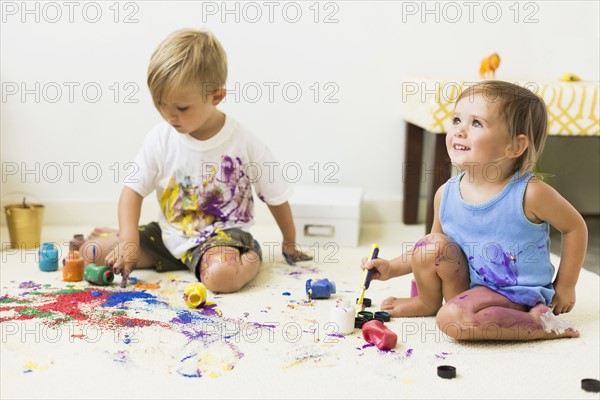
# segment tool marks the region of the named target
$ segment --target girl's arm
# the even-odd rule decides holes
[[[547,222],[561,232],[561,257],[556,278],[553,283],[556,293],[551,303],[551,307],[555,315],[571,311],[576,301],[575,288],[586,253],[588,236],[587,227],[582,217],[574,207],[552,187],[532,177],[526,191],[524,208],[527,218],[534,223]]]
[[[373,275],[373,279],[380,280],[385,280],[396,277],[406,275],[412,272],[412,255],[415,247],[419,245],[419,243],[426,243],[427,239],[423,238],[411,249],[405,252],[401,255],[391,260],[379,259],[368,261],[364,258],[362,269],[374,269]],[[444,189],[446,184],[443,184],[437,191],[434,198],[434,218],[432,226],[431,233],[443,233],[439,219],[439,210]]]

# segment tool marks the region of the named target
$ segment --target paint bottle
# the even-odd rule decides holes
[[[69,252],[79,251],[81,246],[84,242],[85,240],[83,234],[75,234],[72,239],[69,243]]]
[[[200,282],[193,282],[186,285],[184,289],[184,293],[183,298],[186,304],[190,308],[197,308],[202,305],[206,302],[207,295],[207,291],[205,286]]]
[[[411,282],[411,288],[410,295],[411,299],[413,297],[417,297],[418,295],[418,291],[416,282],[413,278]]]
[[[91,263],[85,267],[84,272],[84,276],[85,280],[91,283],[96,285],[105,286],[109,285],[113,282],[114,278],[114,274],[110,268],[106,266],[99,266],[93,263]]]
[[[39,267],[41,271],[47,272],[56,271],[58,268],[58,260],[59,258],[57,249],[52,242],[44,242],[39,251],[40,260],[39,258]]]
[[[363,336],[366,341],[374,345],[381,350],[389,350],[394,348],[397,343],[397,335],[386,327],[384,325],[380,320],[373,320],[366,322],[362,327]]]
[[[311,279],[306,280],[306,292],[310,300],[311,299],[323,299],[330,298],[331,294],[336,293],[336,286],[334,282],[329,280],[325,278],[326,279],[322,279],[314,281]]]
[[[355,321],[355,309],[351,305],[349,301],[338,301],[335,306],[331,310],[331,322],[337,325],[339,333],[346,335],[352,333],[354,329]]]
[[[78,251],[74,251],[69,253],[67,257],[63,261],[63,280],[69,282],[75,282],[82,281],[84,272],[84,260]]]

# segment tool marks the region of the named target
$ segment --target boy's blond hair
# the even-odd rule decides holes
[[[203,98],[211,94],[217,89],[224,87],[227,77],[227,56],[222,46],[214,34],[206,30],[183,29],[174,32],[165,39],[152,54],[148,70],[147,82],[156,108],[166,100],[173,90],[185,87],[196,87],[202,94]]]
[[[480,95],[487,101],[497,103],[500,114],[506,124],[510,141],[516,143],[516,139],[519,134],[528,136],[529,144],[526,150],[516,162],[514,171],[519,171],[521,175],[526,172],[533,172],[544,147],[547,136],[548,115],[544,101],[530,90],[508,82],[495,80],[480,82],[465,89],[458,97],[455,104],[462,99],[466,98],[471,99],[476,95]]]

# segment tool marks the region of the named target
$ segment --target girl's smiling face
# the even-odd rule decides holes
[[[461,169],[473,168],[485,170],[486,166],[492,163],[498,163],[499,168],[510,167],[505,163],[510,145],[506,124],[500,114],[499,101],[490,101],[480,94],[462,99],[456,104],[451,126],[446,136],[446,144],[451,163]],[[508,169],[501,172],[503,176],[508,173]]]

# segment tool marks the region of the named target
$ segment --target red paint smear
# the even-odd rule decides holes
[[[170,325],[157,321],[153,321],[129,317],[125,315],[114,315],[110,308],[106,308],[104,313],[97,311],[103,309],[99,306],[106,300],[108,292],[101,290],[94,289],[93,292],[101,292],[102,296],[92,296],[90,291],[85,291],[62,294],[44,294],[40,295],[42,303],[46,299],[54,299],[54,301],[46,304],[38,305],[31,303],[17,306],[5,307],[0,307],[0,311],[14,310],[18,313],[25,309],[33,309],[37,312],[33,314],[20,314],[10,317],[0,318],[0,322],[19,320],[28,320],[36,318],[43,318],[49,326],[58,325],[70,320],[68,317],[75,321],[86,321],[106,328],[129,327],[139,327],[157,325],[168,327]],[[85,309],[91,310],[83,312],[80,308],[81,305],[86,305]],[[53,316],[39,316],[38,314],[51,313]]]

